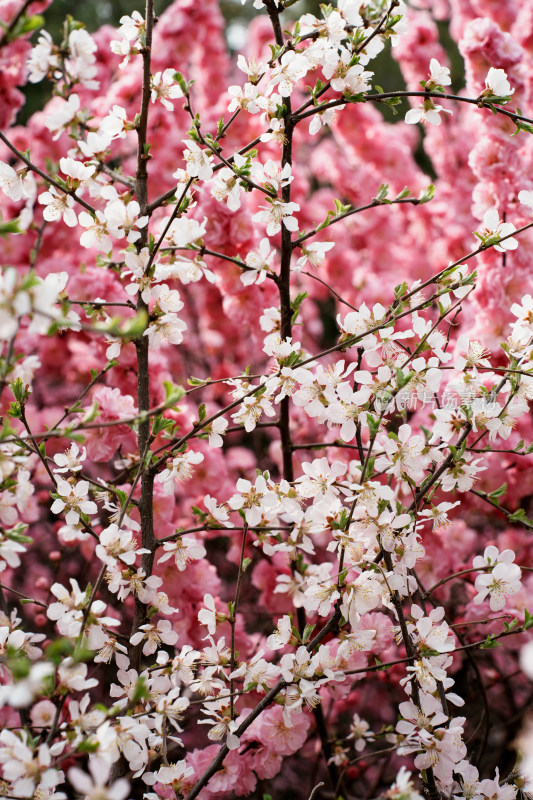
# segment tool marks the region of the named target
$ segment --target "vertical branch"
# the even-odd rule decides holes
[[[403,609],[402,601],[398,592],[395,590],[391,592],[391,599],[396,612],[403,641],[409,665],[412,666],[415,662],[417,652],[408,630]],[[425,771],[426,781],[424,785],[424,790],[428,800],[440,800],[441,796],[436,783],[432,767],[428,767]],[[415,677],[411,683],[412,689],[412,697],[416,706],[421,710],[421,703],[419,686]],[[384,560],[387,568],[390,572],[394,569],[391,554],[384,551]]]
[[[232,606],[229,620],[231,627],[231,646],[230,669],[232,674],[236,668],[236,653],[235,644],[236,618],[237,610],[239,602],[242,579],[245,569],[244,563],[248,528],[246,523],[243,529],[243,536],[237,581],[234,600]],[[234,679],[230,677],[230,711],[232,721],[235,717],[234,696]]]
[[[293,245],[291,233],[282,222],[281,237],[281,255],[280,274],[277,282],[280,298],[281,330],[280,334],[282,340],[291,336],[292,332],[292,314],[290,296],[290,269]],[[292,445],[290,431],[290,397],[284,397],[280,403],[279,426],[281,441],[283,464],[283,477],[290,482],[294,480]],[[285,138],[282,151],[281,162],[282,169],[286,164],[292,165],[292,149],[294,126],[294,121],[292,117],[291,98],[287,97],[283,99],[286,110],[284,121]],[[271,21],[277,45],[284,46],[284,40],[278,11],[275,0],[267,0],[265,4]],[[287,183],[282,189],[282,201],[287,204],[291,199],[291,184]]]
[[[280,297],[281,340],[292,336],[292,313],[290,291],[291,264],[293,245],[291,233],[282,222],[281,235],[281,255],[280,272],[277,284]],[[289,482],[294,482],[293,450],[290,427],[290,397],[286,396],[280,401],[279,422],[282,455],[283,477]],[[333,752],[322,707],[320,704],[312,710],[320,738],[324,757],[333,786],[336,786],[339,780],[338,770],[331,759]],[[293,136],[296,123],[292,115],[291,98],[287,97],[283,99],[286,109],[284,120],[284,140],[281,158],[281,167],[293,164]],[[271,21],[277,45],[283,47],[284,41],[278,8],[275,0],[264,0]],[[305,610],[301,607],[297,609],[298,630],[302,635],[306,624]],[[291,183],[289,181],[281,190],[282,203],[291,203]]]
[[[137,153],[137,168],[135,180],[135,192],[140,208],[140,215],[148,215],[148,177],[147,164],[149,157],[147,150],[148,113],[150,98],[150,78],[152,37],[154,22],[154,0],[146,0],[145,20],[146,30],[145,46],[142,51],[143,67],[141,110],[137,133],[138,140]],[[148,453],[150,442],[150,419],[148,415],[139,423],[138,434],[139,460],[143,470],[141,481],[141,493],[139,507],[141,522],[142,544],[149,552],[142,555],[141,566],[147,577],[151,574],[156,546],[153,522],[153,496],[154,472],[143,462]],[[137,354],[137,397],[139,414],[149,411],[150,405],[149,363],[148,337],[141,335],[135,342]],[[146,615],[146,606],[136,598],[132,634],[142,624]],[[148,239],[148,225],[142,229],[138,250],[147,245]],[[137,312],[148,312],[148,307],[139,293],[137,303]],[[140,661],[140,644],[135,648],[132,667],[137,668]]]

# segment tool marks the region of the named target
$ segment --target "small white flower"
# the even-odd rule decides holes
[[[273,236],[281,230],[282,223],[289,231],[294,232],[298,231],[298,222],[296,218],[292,216],[295,212],[300,210],[299,204],[292,202],[285,203],[279,199],[271,199],[268,206],[263,206],[261,210],[252,217],[253,221],[266,223],[267,227],[266,231],[268,236]]]
[[[30,83],[35,83],[39,82],[43,79],[58,66],[58,57],[53,53],[54,43],[48,31],[42,30],[39,35],[37,44],[32,50],[30,57],[27,62],[27,66],[29,71],[28,79]]]
[[[525,205],[529,208],[532,213],[533,211],[533,190],[526,191],[528,190],[521,190],[518,195],[519,202]]]
[[[206,550],[202,545],[197,543],[195,539],[190,537],[182,537],[173,542],[165,542],[163,546],[164,554],[157,562],[159,564],[173,557],[176,565],[179,571],[184,571],[191,561],[203,558],[206,554]]]
[[[102,252],[107,253],[112,250],[113,244],[107,228],[107,221],[103,213],[99,210],[96,210],[96,219],[84,211],[79,213],[79,224],[87,230],[80,236],[80,244],[84,247],[88,248],[95,247]]]
[[[162,72],[157,72],[152,78],[151,100],[153,104],[158,98],[165,108],[171,112],[174,108],[171,100],[183,97],[183,93],[179,85],[174,78],[175,70],[169,68]]]
[[[97,507],[95,503],[87,499],[87,494],[89,489],[89,485],[88,481],[80,481],[73,486],[68,482],[60,479],[57,484],[57,493],[61,496],[55,500],[51,508],[52,513],[58,514],[62,512],[66,509],[65,518],[68,525],[76,525],[79,521],[81,513],[89,515],[97,513]]]
[[[430,80],[433,85],[446,86],[451,85],[451,80],[449,68],[441,66],[437,59],[432,58],[430,62]]]
[[[0,161],[0,188],[12,201],[19,201],[28,195],[25,188],[22,176],[6,163]]]
[[[69,123],[73,121],[80,108],[80,97],[76,94],[71,94],[67,100],[60,98],[55,98],[52,105],[53,111],[48,114],[45,120],[45,125],[54,135],[54,140],[58,138]]]
[[[165,494],[172,494],[174,491],[174,480],[182,482],[187,480],[191,477],[193,470],[193,466],[200,463],[204,460],[204,454],[190,450],[177,456],[173,460],[170,467],[158,474],[156,479],[164,485]]]
[[[285,615],[280,620],[279,618],[276,630],[267,639],[267,647],[272,650],[279,649],[287,645],[292,637],[292,623],[290,615]]]
[[[107,785],[111,770],[111,763],[99,756],[90,760],[88,766],[91,776],[77,767],[72,767],[68,773],[69,780],[76,791],[84,795],[85,800],[125,800],[130,791],[130,783],[124,778],[120,778],[111,785]]]
[[[260,285],[265,279],[268,273],[272,271],[271,264],[275,256],[275,251],[270,249],[270,243],[268,238],[263,238],[260,243],[258,250],[250,251],[245,258],[245,263],[250,269],[242,272],[240,278],[242,283],[246,286],[254,284]]]
[[[222,417],[217,417],[204,431],[209,434],[208,444],[212,447],[222,447],[223,443],[223,436],[228,426],[228,421]]]
[[[45,206],[43,213],[43,218],[48,221],[54,221],[62,219],[68,227],[76,227],[78,220],[74,208],[74,199],[69,195],[58,191],[55,186],[51,186],[49,191],[42,193],[38,198],[39,203]]]
[[[140,212],[140,207],[137,201],[130,201],[127,205],[119,199],[107,203],[104,214],[110,234],[118,239],[127,236],[128,242],[132,243],[138,240],[142,234],[134,228],[144,228],[148,222],[148,216],[139,216]]]
[[[206,522],[209,526],[217,523],[227,528],[234,528],[233,524],[229,519],[228,507],[223,504],[218,506],[216,499],[207,494],[204,498],[204,505],[209,515]]]
[[[123,15],[120,19],[120,26],[119,33],[129,41],[133,41],[139,38],[145,32],[145,21],[141,14],[136,10],[132,12],[131,16]]]
[[[89,180],[96,170],[96,165],[86,165],[72,158],[60,158],[60,167],[62,172],[77,182],[79,185]]]
[[[407,124],[428,123],[434,125],[440,125],[442,121],[440,115],[441,112],[452,114],[452,111],[445,109],[440,105],[434,104],[429,100],[424,102],[424,104],[409,110],[405,117],[405,121]]]
[[[478,593],[474,598],[474,603],[479,604],[490,594],[489,604],[492,611],[499,611],[503,609],[507,598],[519,592],[521,588],[520,577],[521,579],[521,571],[517,564],[506,564],[499,561],[490,573],[481,575],[476,578],[475,585]]]
[[[257,84],[263,75],[264,75],[268,68],[266,62],[258,61],[251,59],[247,60],[242,54],[238,54],[237,63],[238,68],[248,76],[249,81],[253,84]]]
[[[128,123],[126,110],[122,107],[117,105],[114,105],[109,113],[102,121],[100,125],[99,134],[108,136],[112,139],[125,137],[128,129]]]
[[[198,619],[201,624],[206,626],[210,635],[214,635],[216,631],[217,619],[218,615],[216,610],[214,598],[211,594],[206,594],[203,599],[204,607],[198,613]]]
[[[297,261],[295,270],[298,271],[308,264],[314,268],[320,267],[324,262],[326,253],[334,247],[334,242],[311,242],[313,243],[301,245],[301,256]]]
[[[313,136],[317,134],[323,126],[330,125],[335,121],[337,113],[343,110],[346,106],[341,105],[334,108],[326,109],[322,112],[318,108],[316,113],[311,118],[309,129],[309,134]]]
[[[59,685],[74,691],[83,691],[98,685],[99,681],[95,678],[87,678],[87,674],[88,668],[86,663],[77,663],[70,657],[63,660],[58,668]]]
[[[82,462],[86,459],[86,449],[84,447],[81,453],[77,444],[74,442],[69,449],[63,453],[54,454],[54,461],[57,465],[57,469],[53,469],[55,473],[64,473],[69,471],[74,472],[81,470],[82,466]]]
[[[86,140],[77,140],[78,147],[82,153],[87,158],[92,158],[93,156],[103,154],[108,149],[112,139],[110,135],[104,132],[94,132],[88,132]]]
[[[208,180],[213,176],[212,158],[207,151],[202,149],[197,143],[192,140],[184,140],[186,146],[183,156],[187,164],[187,173],[190,178],[197,178],[201,180]]]
[[[183,341],[183,332],[187,327],[186,323],[182,320],[174,313],[167,313],[158,317],[150,323],[149,327],[143,333],[148,337],[150,349],[154,349],[163,343],[176,345]]]
[[[172,626],[169,620],[159,620],[157,626],[151,623],[141,625],[138,631],[130,637],[130,643],[136,646],[144,639],[147,639],[142,649],[143,655],[151,655],[156,651],[161,643],[173,645],[178,641],[178,634],[172,630]]]
[[[273,71],[269,85],[269,89],[277,85],[279,93],[283,97],[288,97],[292,94],[295,84],[306,75],[309,69],[309,63],[303,54],[290,50],[281,56],[280,63]]]
[[[228,94],[232,99],[228,106],[228,111],[232,113],[238,109],[243,109],[247,111],[251,114],[257,114],[260,110],[257,100],[260,95],[259,88],[252,83],[246,83],[243,87],[236,85],[228,87]]]
[[[511,87],[504,70],[491,67],[485,80],[486,90],[492,95],[499,97],[507,97],[514,93],[514,91]]]
[[[511,223],[507,223],[500,220],[498,212],[496,208],[491,208],[484,213],[483,220],[483,227],[479,234],[479,237],[485,245],[494,245],[494,249],[499,252],[504,252],[507,250],[515,250],[518,246],[518,241],[511,237],[506,239],[500,243],[499,240],[504,237],[516,231],[515,226]]]

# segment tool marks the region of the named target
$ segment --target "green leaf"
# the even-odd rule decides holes
[[[409,371],[406,375],[400,367],[396,371],[396,376],[397,384],[399,389],[404,388],[410,381],[414,373]]]
[[[411,192],[407,186],[393,199],[398,200],[400,200],[409,197],[411,194]]]
[[[308,296],[308,292],[300,292],[291,302],[292,319],[292,323],[295,322],[299,314],[300,308],[303,302]]]
[[[507,489],[507,485],[508,484],[504,483],[497,489],[487,495],[489,499],[495,502],[499,503],[498,499],[506,493]]]
[[[17,36],[27,34],[32,32],[44,26],[45,22],[44,17],[39,14],[35,14],[30,16],[23,16],[19,23],[21,27],[17,26]]]
[[[516,130],[510,136],[514,136],[521,132],[533,133],[533,126],[520,120],[514,120],[516,126]]]
[[[92,753],[97,752],[100,746],[99,742],[94,740],[86,739],[79,742],[77,746],[77,752],[84,753]]]
[[[403,14],[398,14],[391,16],[388,20],[385,26],[385,30],[390,30],[395,27],[396,24],[403,18]]]
[[[24,535],[24,531],[26,531],[29,526],[23,523],[19,523],[19,524],[10,529],[4,529],[3,533],[7,539],[21,544],[25,544],[32,543],[33,541],[32,537]]]
[[[305,645],[310,639],[312,633],[316,626],[315,624],[308,624],[310,623],[306,624],[302,635],[302,641]]]
[[[8,658],[9,669],[15,681],[23,680],[28,677],[30,673],[31,663],[27,657],[23,656],[13,656],[15,657]]]
[[[421,204],[424,204],[432,200],[435,194],[435,184],[430,184],[426,189],[421,191],[418,198],[418,202]]]
[[[175,425],[175,421],[171,419],[166,418],[161,414],[157,414],[153,421],[152,428],[152,435],[156,436],[162,431],[172,427]]]
[[[530,521],[529,520],[523,508],[519,508],[518,510],[508,516],[508,522],[522,522],[526,523]]]
[[[489,634],[483,643],[480,645],[480,649],[493,649],[500,646],[500,643],[497,639],[495,634]]]
[[[336,213],[337,216],[341,216],[343,214],[348,212],[352,208],[351,204],[344,204],[339,200],[335,197],[334,201]]]
[[[16,400],[23,406],[25,402],[30,395],[29,386],[23,382],[22,378],[19,377],[10,383],[10,388]]]
[[[57,665],[61,664],[64,659],[73,655],[74,650],[74,646],[71,640],[64,638],[60,638],[51,642],[44,650],[46,658],[54,664]]]
[[[141,676],[138,677],[133,694],[130,701],[132,705],[134,705],[143,699],[149,700],[151,696],[150,692],[146,686],[145,678]]]
[[[381,202],[385,202],[387,197],[388,193],[390,187],[389,184],[382,184],[379,188],[374,199],[376,201]]]
[[[16,234],[24,232],[18,227],[18,219],[14,219],[6,222],[0,222],[0,236],[7,240],[8,234]]]
[[[22,408],[20,403],[15,402],[11,402],[9,407],[7,411],[8,416],[14,418],[14,419],[21,418],[22,414]]]
[[[380,420],[375,418],[371,413],[367,413],[367,423],[369,427],[370,433],[372,438],[376,436],[379,430],[380,424]]]
[[[402,284],[398,284],[394,289],[394,291],[395,299],[398,300],[404,295],[408,292],[408,283],[404,281]]]

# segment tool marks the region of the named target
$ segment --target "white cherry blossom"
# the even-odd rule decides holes
[[[54,46],[53,41],[50,35],[46,30],[42,30],[39,35],[37,43],[33,48],[29,58],[26,63],[29,72],[28,79],[30,83],[37,83],[44,79],[47,75],[55,70],[59,63],[58,55],[54,51]]]
[[[508,80],[507,75],[503,69],[498,69],[491,67],[488,72],[485,81],[486,90],[492,95],[499,97],[507,97],[514,93],[514,89],[511,86]]]
[[[184,571],[189,563],[194,560],[204,558],[206,554],[206,549],[193,538],[189,537],[181,537],[172,542],[164,542],[163,547],[164,554],[159,558],[157,562],[159,564],[173,557],[175,564],[179,571]]]
[[[450,71],[448,67],[442,66],[437,59],[433,58],[430,61],[430,82],[434,85],[443,86],[447,86],[451,85]]]
[[[74,120],[80,108],[80,97],[76,94],[70,94],[67,100],[57,97],[52,105],[52,110],[47,113],[45,120],[45,126],[54,134],[53,139],[57,140],[68,124]]]
[[[266,231],[268,236],[273,236],[280,232],[282,223],[288,231],[295,232],[298,230],[298,220],[292,215],[301,209],[298,203],[292,202],[284,202],[279,199],[268,199],[269,206],[262,206],[262,210],[256,213],[252,218],[254,221],[263,223],[267,225]]]
[[[307,74],[309,67],[308,62],[304,55],[291,50],[282,55],[279,65],[272,71],[269,83],[269,88],[277,87],[279,92],[282,97],[288,97],[292,94],[295,84]]]
[[[172,111],[174,107],[171,100],[183,97],[183,93],[179,85],[174,78],[175,70],[171,68],[167,68],[162,72],[158,72],[152,77],[151,102],[153,103],[158,99],[167,110]]]
[[[13,201],[18,201],[29,196],[27,184],[24,180],[23,175],[8,164],[4,162],[0,161],[0,190]]]
[[[188,451],[175,457],[172,461],[171,466],[167,468],[157,475],[157,480],[162,483],[166,494],[172,494],[174,491],[174,481],[186,481],[191,477],[194,465],[201,463],[204,459],[203,453],[192,451]]]
[[[88,248],[95,247],[102,252],[107,253],[112,249],[113,245],[107,226],[107,219],[101,211],[97,209],[96,214],[96,218],[84,211],[80,212],[79,217],[79,224],[86,229],[80,238],[80,244],[84,247]]]
[[[86,448],[84,447],[81,452],[77,444],[73,442],[70,448],[63,453],[57,453],[54,457],[54,461],[57,466],[54,470],[55,473],[64,473],[69,471],[74,472],[81,470],[83,461],[86,459]]]
[[[420,122],[438,126],[442,121],[440,114],[442,112],[450,114],[454,113],[451,110],[445,109],[439,104],[434,104],[431,100],[427,100],[423,104],[411,109],[406,113],[405,120],[406,124],[416,124]]]
[[[38,202],[45,206],[43,213],[43,218],[48,221],[54,221],[62,219],[68,227],[75,227],[78,221],[74,207],[75,203],[73,197],[65,193],[60,191],[54,186],[50,186],[49,190],[39,195]]]
[[[506,238],[503,242],[498,241],[503,237],[515,232],[515,226],[511,223],[504,222],[500,220],[497,208],[491,208],[484,213],[483,220],[483,227],[479,233],[479,238],[486,244],[494,245],[495,250],[502,253],[508,250],[515,250],[518,246],[518,241],[512,237]]]
[[[186,146],[183,155],[187,165],[187,173],[190,178],[197,178],[201,180],[209,180],[213,174],[213,168],[212,163],[213,159],[208,150],[203,150],[194,140],[183,140]]]
[[[78,482],[73,485],[65,480],[58,480],[57,487],[57,493],[61,496],[55,500],[51,508],[52,513],[58,514],[63,512],[66,508],[65,519],[68,525],[75,525],[79,522],[80,514],[92,515],[97,513],[97,507],[95,502],[88,500],[89,482],[83,480]]]

